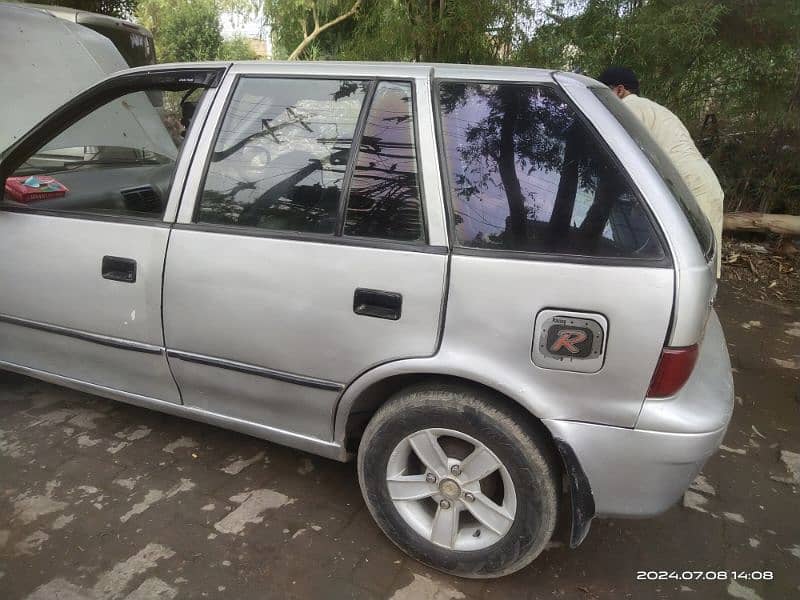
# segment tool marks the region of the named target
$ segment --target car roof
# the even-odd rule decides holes
[[[287,74],[295,75],[299,72],[313,76],[327,75],[344,76],[426,78],[511,81],[552,82],[555,71],[548,69],[520,67],[433,63],[390,62],[334,61],[257,61],[170,63],[140,67],[136,70],[210,68],[231,67],[233,71],[240,73]]]

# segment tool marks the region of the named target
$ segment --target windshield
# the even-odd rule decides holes
[[[651,136],[646,129],[611,90],[605,87],[591,89],[595,95],[614,116],[644,153],[671,191],[687,218],[706,258],[710,258],[713,252],[713,233],[709,223],[688,187],[676,169],[672,161]]]
[[[173,134],[166,126],[178,122],[177,107],[170,112],[166,107],[154,107],[147,92],[137,92],[117,99],[96,110],[91,116],[76,123],[57,136],[28,159],[15,174],[48,173],[112,165],[121,166],[157,165],[172,163],[176,158],[180,136]]]

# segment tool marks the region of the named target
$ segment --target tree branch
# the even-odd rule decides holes
[[[724,224],[723,229],[727,231],[739,231],[743,230],[754,231],[768,231],[784,235],[796,236],[800,234],[800,216],[780,214],[769,214],[750,212],[738,212],[724,214]]]
[[[314,4],[314,8],[312,8],[312,13],[315,22],[315,26],[314,30],[304,36],[302,41],[288,57],[289,60],[296,60],[319,35],[328,29],[350,18],[356,14],[361,6],[362,0],[356,0],[349,10],[328,22],[319,26],[318,16],[316,10],[316,1]]]

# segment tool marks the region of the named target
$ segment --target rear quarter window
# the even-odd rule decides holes
[[[438,84],[442,138],[449,179],[456,243],[463,247],[596,258],[664,259],[664,252],[648,213],[625,176],[571,106],[552,88],[537,85],[480,83],[443,81]]]

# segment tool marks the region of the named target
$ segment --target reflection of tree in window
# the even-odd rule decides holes
[[[593,137],[569,106],[549,90],[525,85],[492,85],[449,83],[440,86],[446,154],[451,168],[458,238],[464,245],[521,250],[608,256],[633,255],[652,257],[661,255],[647,218],[624,179],[596,145]]]
[[[333,233],[337,219],[339,196],[352,142],[354,128],[366,90],[366,83],[354,81],[245,78],[241,81],[223,121],[212,157],[198,215],[198,221],[242,225],[273,229],[322,233]]]
[[[376,90],[360,147],[350,188],[344,233],[348,235],[414,241],[422,238],[421,210],[417,180],[416,156],[414,147],[413,116],[410,83],[381,82]]]

